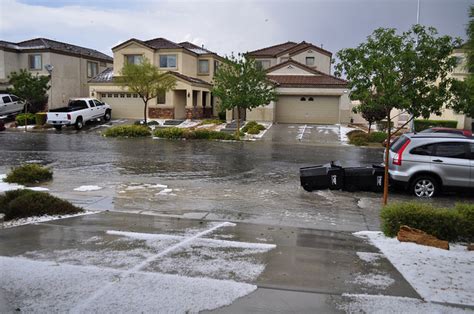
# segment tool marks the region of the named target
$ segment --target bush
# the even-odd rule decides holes
[[[405,225],[422,230],[427,233],[447,241],[466,241],[470,242],[474,241],[474,204],[456,204],[454,208],[438,208],[430,204],[411,202],[406,203],[396,203],[385,206],[381,211],[382,229],[385,235],[392,237],[396,236],[401,225]]]
[[[243,132],[248,133],[249,130],[252,129],[253,129],[252,132],[257,132],[254,130],[258,130],[259,132],[255,133],[249,133],[252,134],[258,134],[260,131],[265,130],[265,127],[263,125],[259,124],[255,121],[250,121],[245,124],[245,125],[242,129]]]
[[[43,182],[51,180],[53,176],[53,172],[49,169],[40,165],[36,164],[26,164],[15,168],[10,171],[4,181],[9,183],[26,184],[31,184]]]
[[[383,132],[371,132],[369,135],[369,142],[379,143],[383,143],[386,139],[387,137],[387,133]]]
[[[363,134],[361,133],[365,134],[367,132],[360,130],[354,130],[347,132],[347,134],[346,134],[349,139],[354,135],[359,134]]]
[[[184,138],[184,133],[187,131],[184,129],[175,127],[171,127],[169,128],[159,128],[154,131],[153,135],[160,138],[175,139]]]
[[[248,134],[258,134],[260,133],[260,129],[259,128],[254,126],[254,127],[249,128],[247,131]]]
[[[220,112],[218,112],[218,116],[219,120],[226,121],[226,112],[224,111]]]
[[[414,123],[416,133],[432,127],[440,127],[453,128],[457,128],[457,121],[453,120],[432,120],[416,119]]]
[[[154,136],[162,138],[173,139],[185,138],[186,139],[197,139],[218,140],[233,140],[235,139],[233,135],[217,131],[213,131],[209,130],[201,129],[193,131],[173,127],[171,128],[156,129],[154,133]]]
[[[34,216],[72,214],[82,212],[83,209],[77,207],[66,201],[53,196],[47,193],[28,190],[24,190],[7,191],[4,195],[0,195],[0,212],[5,214],[5,220]]]
[[[363,146],[367,145],[370,141],[369,136],[370,135],[364,132],[363,132],[361,133],[356,133],[352,134],[349,138],[349,143],[358,146]]]
[[[201,125],[216,124],[221,124],[225,122],[223,120],[215,119],[206,119],[201,122]]]
[[[15,121],[16,121],[18,125],[25,125],[25,120],[28,125],[37,123],[36,122],[36,119],[35,114],[31,113],[21,113],[16,116]]]
[[[36,125],[45,125],[47,120],[47,113],[45,112],[39,112],[35,114],[35,121]]]
[[[118,126],[114,126],[107,129],[103,134],[104,136],[109,137],[130,137],[128,138],[143,137],[150,136],[151,133],[148,127],[144,125],[120,125]]]

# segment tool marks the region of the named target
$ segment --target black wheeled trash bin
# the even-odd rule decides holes
[[[368,191],[379,192],[383,190],[383,183],[384,171],[383,167],[375,166],[371,167],[349,167],[344,169],[344,189],[351,192],[356,191]]]
[[[375,183],[373,187],[372,185],[372,191],[377,192],[382,192],[383,190],[384,184],[385,170],[383,166],[375,165],[373,165],[373,171],[374,183]]]
[[[332,162],[328,164],[300,168],[300,178],[301,186],[307,191],[326,189],[330,188],[333,189],[338,189],[342,188],[343,184],[343,171],[341,166],[338,163]]]

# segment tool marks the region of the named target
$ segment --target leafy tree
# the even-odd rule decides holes
[[[470,72],[467,78],[463,81],[458,81],[460,80],[453,81],[452,88],[454,95],[454,101],[451,107],[455,112],[461,113],[474,119],[474,6],[470,6],[470,20],[467,29],[468,40],[463,46],[467,54],[467,70]]]
[[[360,113],[365,120],[369,123],[369,128],[368,132],[370,135],[371,127],[374,122],[381,121],[386,118],[386,113],[383,107],[379,106],[372,106],[365,103],[362,103],[356,107],[352,108],[355,113]]]
[[[125,88],[134,93],[138,94],[144,103],[144,121],[147,122],[147,112],[148,102],[159,95],[173,89],[176,85],[176,78],[171,73],[159,71],[157,67],[151,64],[147,58],[143,58],[141,64],[133,64],[129,63],[125,64],[121,72],[121,76],[117,78],[117,82],[124,85]]]
[[[37,112],[43,110],[47,102],[48,98],[47,92],[50,87],[48,84],[50,80],[49,76],[32,75],[32,73],[24,69],[21,69],[20,72],[12,72],[9,76],[9,83],[13,86],[7,90],[7,91],[25,100],[29,105],[29,110],[33,112]]]
[[[438,36],[436,29],[415,24],[410,30],[401,34],[397,34],[395,29],[378,28],[368,37],[367,41],[354,48],[343,49],[337,53],[340,63],[336,65],[336,75],[346,74],[351,90],[351,99],[360,101],[366,106],[383,110],[387,121],[388,131],[387,144],[392,135],[390,129],[391,121],[390,114],[393,108],[405,111],[416,117],[421,116],[428,118],[431,113],[439,114],[443,105],[452,101],[452,95],[450,88],[452,80],[446,77],[456,64],[456,59],[450,56],[453,49],[460,44],[460,39],[453,39],[449,36]],[[386,145],[384,203],[387,204],[388,192],[388,156],[389,144]]]
[[[214,77],[214,86],[211,92],[220,99],[220,110],[230,110],[237,109],[237,134],[239,134],[240,126],[240,109],[251,109],[268,104],[276,98],[275,86],[267,79],[265,71],[256,67],[254,59],[248,59],[240,55],[237,57],[233,56],[227,58],[219,69]]]

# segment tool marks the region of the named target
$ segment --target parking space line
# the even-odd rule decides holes
[[[301,134],[298,134],[297,138],[300,142],[302,140],[307,127],[307,125],[305,124],[301,132],[299,133]]]
[[[146,265],[167,254],[177,249],[182,247],[191,242],[199,238],[211,233],[220,228],[228,226],[235,226],[234,223],[227,222],[223,222],[213,227],[186,238],[182,241],[169,247],[158,253],[149,257],[140,263],[133,267],[128,270],[122,272],[119,276],[120,278],[124,278],[133,273],[142,270]],[[111,281],[106,284],[92,294],[91,294],[89,298],[85,299],[77,304],[71,311],[71,313],[83,313],[91,303],[102,295],[110,288],[116,283],[121,281]]]

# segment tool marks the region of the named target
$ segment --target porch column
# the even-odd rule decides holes
[[[186,107],[185,105],[186,117],[188,119],[192,119],[193,117],[193,109],[194,111],[193,104],[193,90],[191,89],[187,89],[186,92]]]
[[[203,92],[199,90],[196,94],[197,99],[195,111],[194,116],[194,118],[202,118],[203,116],[203,98],[202,94]]]

